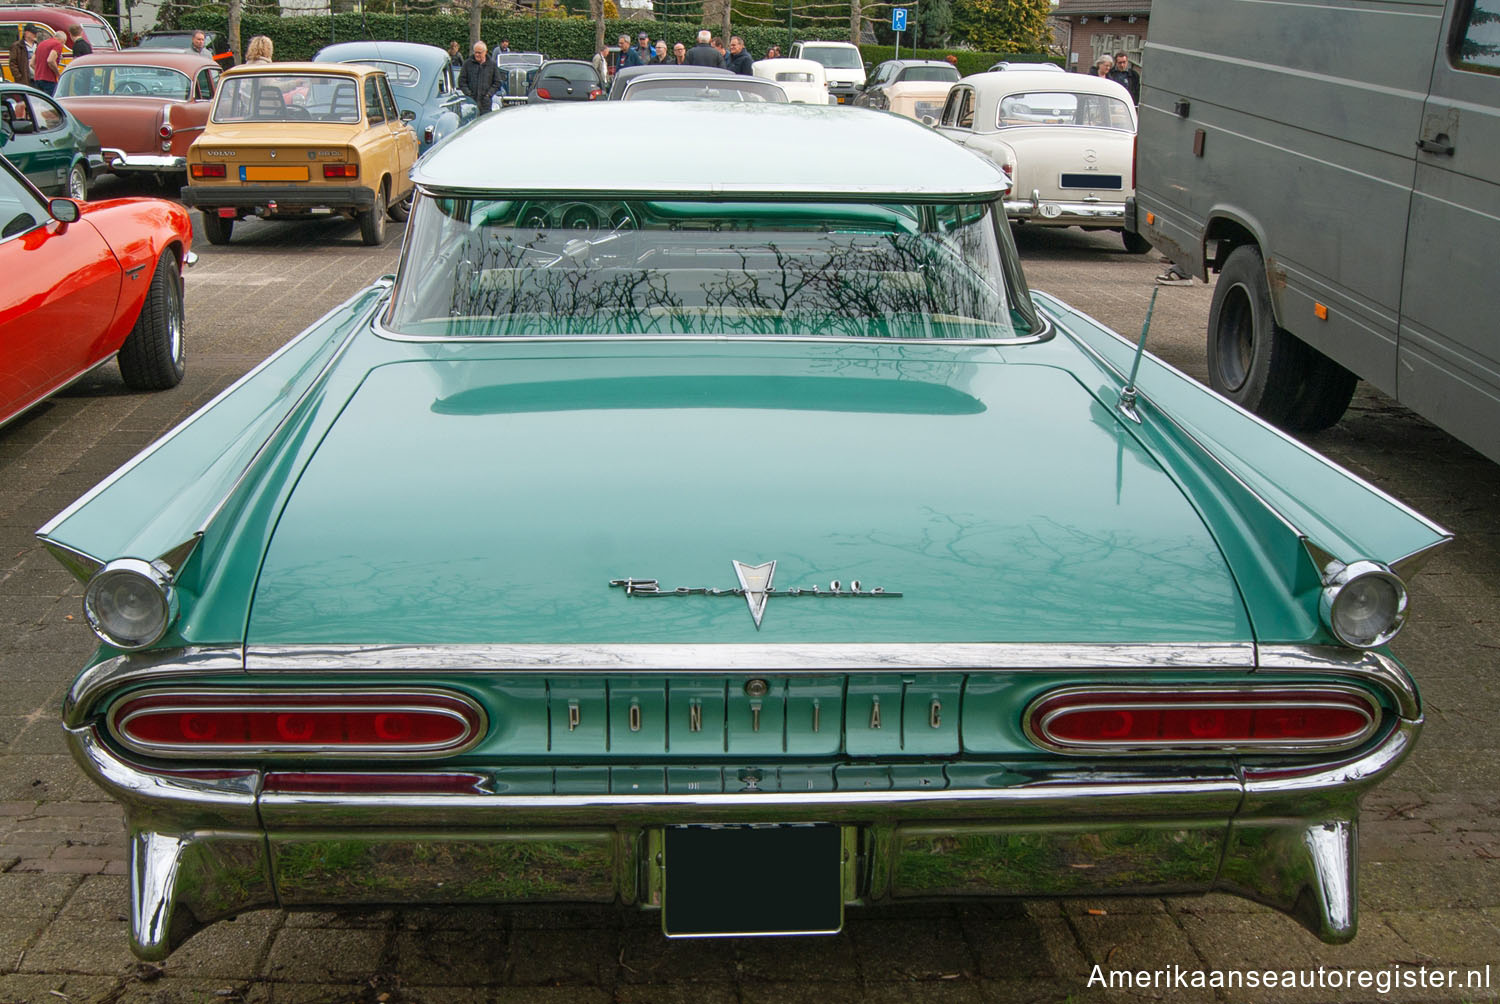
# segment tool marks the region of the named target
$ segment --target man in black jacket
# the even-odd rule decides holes
[[[1115,57],[1114,69],[1108,73],[1108,78],[1124,86],[1131,96],[1132,102],[1138,105],[1140,94],[1140,76],[1131,66],[1127,54],[1123,52],[1116,52]]]
[[[740,75],[753,75],[753,59],[744,46],[742,39],[738,36],[732,36],[729,41],[728,48],[729,55],[726,60],[726,68]]]
[[[724,68],[723,59],[718,51],[710,43],[713,34],[706,29],[698,31],[697,44],[688,51],[686,57],[686,65]]]
[[[477,102],[479,114],[483,115],[490,111],[492,99],[499,89],[499,83],[495,61],[488,60],[488,46],[481,40],[474,43],[471,58],[465,61],[460,74],[460,90]]]

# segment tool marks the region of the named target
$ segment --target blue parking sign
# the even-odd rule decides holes
[[[907,30],[907,20],[908,10],[905,8],[892,8],[891,30],[899,32]]]

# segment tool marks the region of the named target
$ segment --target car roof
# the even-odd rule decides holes
[[[906,59],[894,59],[886,62],[897,65],[903,68],[923,66],[951,66],[953,65],[944,60]]]
[[[818,105],[640,101],[602,104],[581,102],[523,106],[485,117],[439,143],[414,167],[413,178],[424,190],[503,193],[506,197],[564,193],[641,196],[732,198],[803,196],[834,198],[892,198],[904,201],[993,200],[1008,184],[996,166],[915,121],[874,111]],[[684,141],[666,146],[647,144],[602,172],[596,169],[599,135],[676,136]],[[496,161],[505,150],[546,149],[547,157]],[[733,142],[695,142],[694,137],[733,137]],[[837,150],[838,156],[810,156],[815,150]]]
[[[22,21],[39,23],[55,29],[64,28],[74,23],[88,23],[102,26],[113,31],[107,20],[101,15],[83,8],[53,5],[0,5],[0,22],[13,23]]]
[[[218,65],[207,54],[171,49],[136,49],[108,50],[76,58],[69,63],[64,72],[75,67],[84,68],[96,65],[141,65],[165,67],[192,75],[205,66],[210,67]]]
[[[384,74],[383,70],[363,63],[299,62],[272,62],[274,63],[242,64],[223,71],[225,77],[266,73],[281,75],[312,75],[367,76],[373,74]]]
[[[425,77],[427,73],[436,72],[449,63],[448,53],[442,48],[428,44],[394,41],[353,41],[325,46],[316,53],[314,61],[320,64],[330,62],[340,63],[365,59],[373,59],[405,63],[421,71]]]
[[[1117,97],[1123,96],[1129,101],[1129,92],[1120,84],[1106,78],[1083,74],[1028,70],[986,71],[964,77],[958,83],[972,85],[978,90],[1015,92],[1041,88],[1057,92],[1071,92],[1105,94]]]
[[[623,68],[614,75],[609,94],[609,99],[617,99],[629,81],[649,74],[707,77],[735,76],[734,72],[718,67],[707,67],[682,64],[649,64]]]

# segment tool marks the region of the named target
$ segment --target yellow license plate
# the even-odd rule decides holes
[[[241,181],[307,181],[309,177],[308,170],[305,166],[246,166],[241,168]]]

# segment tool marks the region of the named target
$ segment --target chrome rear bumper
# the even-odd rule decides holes
[[[416,903],[611,902],[659,906],[659,863],[651,849],[665,826],[679,823],[820,821],[841,824],[856,850],[849,899],[856,903],[911,897],[1157,894],[1228,890],[1289,913],[1326,942],[1348,941],[1355,933],[1358,798],[1406,756],[1422,722],[1403,718],[1378,743],[1344,762],[1262,774],[1227,760],[1185,766],[1162,761],[1082,771],[1030,764],[996,765],[994,772],[937,790],[738,791],[697,794],[518,794],[477,790],[460,794],[330,794],[265,791],[260,771],[162,772],[130,763],[105,745],[91,724],[68,730],[74,755],[92,778],[125,805],[129,827],[132,948],[141,958],[160,959],[206,923],[249,909]]]
[[[1106,226],[1123,225],[1125,217],[1125,204],[1100,202],[1070,202],[1041,198],[1039,191],[1033,190],[1031,199],[1007,199],[1003,202],[1008,219],[1054,225],[1097,225]]]
[[[187,169],[185,156],[130,154],[116,148],[104,148],[103,155],[105,166],[108,170],[116,172],[168,172],[185,173]]]

